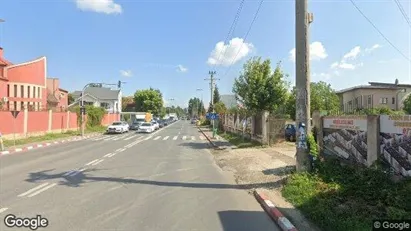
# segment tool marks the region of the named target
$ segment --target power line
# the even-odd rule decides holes
[[[402,56],[406,59],[411,62],[411,59],[408,57],[402,52],[386,37],[376,26],[361,10],[355,3],[353,0],[350,0],[350,1],[360,14],[371,24],[374,28],[389,44]]]
[[[258,7],[253,19],[250,25],[246,34],[243,39],[243,41],[236,55],[232,60],[230,65],[224,75],[224,77],[228,74],[231,69],[231,68],[239,54],[240,54],[242,48],[255,22],[260,11],[262,5],[264,1],[265,0],[261,0]]]
[[[407,14],[402,5],[399,1],[400,0],[394,0],[394,1],[399,9],[401,13],[406,21],[409,27],[411,28],[411,22]]]
[[[245,0],[242,0],[240,3],[240,4],[239,8],[238,8],[232,24],[226,37],[224,42],[223,47],[225,47],[225,44],[228,44],[229,39],[232,34],[233,33],[235,29],[243,7]],[[221,57],[224,57],[227,51],[228,45],[227,46],[224,50],[224,52],[223,54],[223,50],[221,50],[217,60],[217,62],[221,62]],[[220,63],[219,63],[220,65],[222,64]]]

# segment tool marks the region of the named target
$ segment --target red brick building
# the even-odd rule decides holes
[[[5,59],[3,55],[3,49],[0,47],[0,100],[3,109],[20,111],[27,107],[30,110],[40,110],[55,106],[66,106],[68,102],[61,102],[59,101],[65,97],[60,97],[60,90],[54,88],[59,84],[57,80],[57,85],[51,81],[48,88],[47,71],[47,60],[44,56],[31,61],[18,64],[13,64]],[[61,92],[66,92],[68,91],[61,90]],[[52,96],[49,96],[49,91]],[[67,101],[67,96],[65,96],[66,100]]]

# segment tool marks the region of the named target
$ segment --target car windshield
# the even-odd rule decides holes
[[[149,123],[144,123],[140,126],[151,126],[151,124]]]
[[[117,126],[115,125],[122,125],[124,123],[120,122],[115,122],[111,125]]]

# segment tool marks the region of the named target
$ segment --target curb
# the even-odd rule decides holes
[[[66,139],[57,141],[53,141],[42,143],[32,145],[19,148],[10,149],[5,151],[0,151],[0,156],[5,155],[13,154],[15,153],[19,153],[30,150],[39,148],[46,147],[57,144],[65,143],[69,142],[76,141],[93,137],[98,135],[99,134],[94,134],[92,135],[84,136],[84,138],[79,137]]]
[[[216,149],[223,149],[221,148],[215,144],[209,136],[205,134],[205,132],[198,126],[197,125],[198,130],[203,134],[212,146]]]
[[[256,190],[254,190],[254,195],[257,200],[268,214],[277,224],[281,229],[283,231],[298,231],[295,227],[278,209],[268,198],[267,196],[261,193]]]

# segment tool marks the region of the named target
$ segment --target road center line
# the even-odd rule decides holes
[[[49,185],[30,195],[28,195],[28,197],[32,197],[41,193],[57,185],[58,184],[54,183],[50,185]]]
[[[48,185],[50,183],[45,183],[43,184],[42,184],[38,186],[27,191],[26,192],[19,195],[18,196],[18,197],[22,197],[27,195],[35,191]]]
[[[170,137],[168,136],[167,136],[162,139],[165,140],[166,140]]]
[[[96,159],[86,164],[86,166],[87,166],[99,161],[99,159]]]
[[[9,209],[7,208],[0,208],[0,213],[4,212]]]
[[[104,155],[104,157],[108,157],[113,154],[111,153],[107,153],[109,154]]]
[[[98,164],[104,161],[104,159],[102,159],[92,164],[93,166]]]
[[[173,140],[177,140],[178,138],[178,136],[174,136],[173,139]]]
[[[118,153],[111,153],[108,157],[110,158],[116,155]]]
[[[71,170],[69,171],[64,174],[63,175],[63,176],[67,176],[73,173],[74,171],[75,173],[75,170]]]

